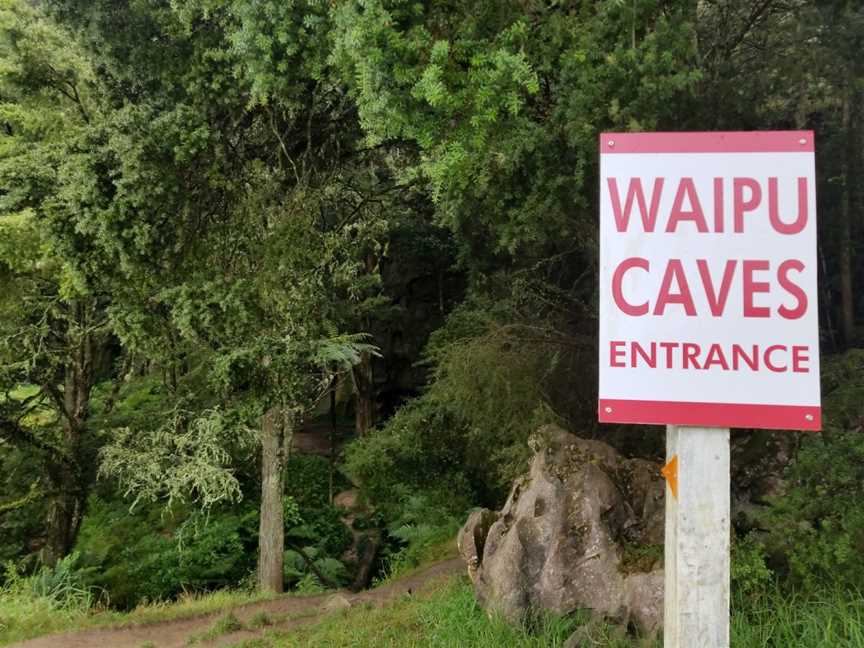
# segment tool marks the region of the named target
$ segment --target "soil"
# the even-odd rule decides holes
[[[223,635],[211,641],[199,641],[193,645],[207,648],[229,646],[259,636],[267,629],[283,630],[315,622],[337,609],[362,604],[382,605],[403,595],[415,592],[431,581],[462,572],[466,568],[460,557],[435,564],[374,589],[353,593],[346,590],[311,596],[286,596],[269,601],[227,608],[211,614],[174,621],[116,628],[105,628],[50,635],[15,644],[10,648],[139,648],[148,642],[159,648],[186,648],[192,637],[208,630],[217,619],[231,611],[244,625],[256,614],[264,612],[278,620],[275,624],[260,630],[245,630]]]

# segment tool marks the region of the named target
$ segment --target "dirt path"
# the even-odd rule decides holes
[[[317,621],[324,615],[340,608],[365,603],[379,606],[404,594],[418,589],[430,581],[461,572],[465,565],[459,557],[434,564],[404,578],[374,589],[356,593],[346,591],[306,597],[288,596],[270,601],[223,609],[217,613],[175,621],[118,628],[105,628],[44,636],[14,645],[10,648],[139,648],[148,641],[159,648],[179,648],[188,646],[190,637],[208,630],[218,618],[230,611],[245,625],[255,614],[264,612],[278,621],[269,628],[285,629]],[[244,630],[194,645],[203,647],[228,646],[259,635],[261,631]]]

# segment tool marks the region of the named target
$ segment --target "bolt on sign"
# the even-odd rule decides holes
[[[600,277],[599,418],[601,422],[811,430],[821,429],[818,334],[814,139],[812,131],[786,132],[608,133],[600,135]]]

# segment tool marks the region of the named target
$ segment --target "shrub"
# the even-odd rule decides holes
[[[344,470],[354,482],[360,485],[363,494],[390,519],[399,516],[402,506],[412,495],[440,488],[441,484],[446,484],[452,500],[448,506],[454,513],[464,511],[476,497],[465,459],[467,448],[467,430],[445,407],[429,399],[419,398],[409,403],[398,411],[385,426],[354,442],[346,448]]]
[[[288,458],[285,469],[286,479],[286,495],[291,496],[301,508],[319,508],[329,505],[330,481],[330,463],[328,458],[316,455],[310,455],[294,454]],[[333,488],[334,494],[350,486],[341,473],[334,471],[334,481]]]
[[[857,349],[825,361],[823,371],[823,403],[826,414],[825,429],[821,434],[803,434],[794,460],[787,470],[789,491],[777,500],[771,513],[773,531],[766,540],[768,551],[791,579],[792,584],[811,589],[827,584],[859,589],[864,587],[864,513],[860,505],[864,495],[864,366],[864,350]]]
[[[424,358],[431,370],[432,381],[426,392],[400,409],[384,426],[350,445],[346,453],[345,471],[376,506],[397,504],[412,495],[433,490],[446,483],[457,498],[452,510],[464,509],[464,502],[496,507],[504,501],[514,478],[523,473],[530,453],[527,443],[531,433],[546,422],[594,421],[594,396],[584,383],[573,384],[572,376],[583,373],[594,357],[593,347],[583,346],[588,337],[577,335],[559,309],[550,307],[560,295],[550,286],[522,275],[495,277],[450,314],[444,327],[432,334]]]
[[[752,598],[760,595],[766,591],[774,581],[774,574],[766,565],[764,548],[752,534],[742,539],[735,539],[732,544],[731,581],[733,591],[742,598]]]
[[[81,556],[82,572],[88,584],[106,591],[113,607],[130,608],[144,600],[167,600],[185,591],[204,591],[237,584],[254,568],[257,531],[257,512],[253,509],[239,509],[235,511],[213,511],[207,516],[199,513],[191,514],[181,510],[166,514],[160,509],[146,507],[131,513],[124,502],[107,502],[94,496],[88,504],[88,514],[83,522],[77,546]]]
[[[387,526],[387,532],[390,542],[385,550],[383,571],[386,578],[393,578],[427,561],[440,558],[441,548],[450,544],[461,525],[463,515],[455,516],[446,503],[447,498],[441,496],[442,491],[410,496],[403,504],[401,514]]]
[[[40,466],[29,454],[14,446],[4,445],[0,458],[0,501],[0,563],[10,560],[15,560],[29,552],[28,544],[31,539],[44,533],[43,523],[47,514],[47,503],[40,480],[30,478],[39,474]],[[0,574],[0,584],[2,584],[2,574]]]
[[[270,626],[274,624],[274,620],[266,611],[258,611],[249,620],[247,624],[249,628],[258,629]]]
[[[352,543],[352,534],[341,518],[341,510],[328,504],[313,508],[300,508],[292,496],[285,496],[285,530],[287,547],[283,567],[285,585],[307,593],[328,587],[345,585],[348,581],[348,570],[339,558]]]
[[[76,621],[87,616],[97,598],[97,593],[83,582],[80,571],[76,567],[78,554],[71,554],[57,563],[53,568],[43,567],[32,576],[22,576],[11,561],[5,565],[4,585],[0,590],[0,644],[17,639],[23,639],[55,628],[60,623]]]
[[[292,587],[301,593],[312,593],[336,586],[341,586],[348,583],[349,575],[346,567],[340,560],[324,555],[317,547],[311,546],[303,548],[289,549],[285,551],[283,564],[284,580],[288,587]]]
[[[334,556],[339,556],[349,547],[352,541],[352,534],[341,518],[342,513],[338,508],[331,506],[324,506],[319,508],[304,510],[302,514],[304,524],[308,525],[312,538],[316,539],[316,544],[324,553]]]
[[[55,610],[89,610],[96,601],[94,589],[85,585],[76,565],[79,559],[78,552],[67,555],[52,567],[44,566],[27,578],[19,575],[13,564],[7,562],[5,579],[4,594],[45,601]]]

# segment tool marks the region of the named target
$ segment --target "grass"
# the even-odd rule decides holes
[[[259,611],[252,616],[248,622],[248,627],[252,629],[258,629],[273,625],[274,621],[273,617],[265,611]]]
[[[864,648],[864,597],[859,593],[851,593],[838,590],[828,590],[815,597],[782,595],[775,591],[750,601],[742,601],[736,606],[739,611],[733,614],[731,622],[731,645],[749,648]]]
[[[512,626],[500,619],[487,616],[477,603],[472,588],[462,577],[450,579],[414,595],[405,595],[380,608],[362,605],[329,615],[318,624],[300,627],[289,631],[269,631],[255,648],[420,648],[486,648],[490,647],[525,648],[537,646],[560,648],[578,625],[578,620],[547,617],[540,620],[532,631]]]
[[[433,563],[457,557],[459,555],[454,534],[448,534],[446,538],[433,540],[423,544],[414,551],[397,554],[385,568],[383,574],[374,579],[373,586],[380,586],[396,580],[408,577]]]
[[[243,628],[262,630],[262,636],[237,643],[235,648],[482,648],[492,646],[503,648],[561,648],[573,632],[580,628],[596,648],[659,648],[660,643],[637,642],[609,625],[597,624],[585,625],[586,618],[543,617],[530,629],[515,627],[485,613],[475,599],[473,589],[464,577],[439,580],[413,595],[404,595],[379,608],[367,603],[316,618],[313,611],[276,616],[260,611],[243,624],[229,611],[192,639],[203,643]],[[786,595],[777,590],[753,597],[739,597],[733,606],[731,645],[737,648],[864,648],[864,595],[829,589],[816,596]],[[229,610],[235,606],[268,598],[243,592],[218,592],[201,596],[189,596],[173,604],[150,604],[129,612],[89,611],[74,604],[64,605],[47,597],[28,596],[8,589],[0,591],[0,645],[51,632],[99,626],[119,627],[172,620]],[[303,620],[309,624],[280,630],[279,625]]]
[[[233,645],[232,648],[270,648],[272,645],[268,639],[262,637],[262,638],[249,639]]]
[[[188,641],[189,644],[212,641],[224,635],[239,631],[245,629],[244,625],[233,613],[229,612],[215,621],[211,627],[205,631],[192,636]]]
[[[651,642],[623,636],[621,631],[603,624],[585,625],[585,619],[545,617],[531,630],[512,627],[499,619],[489,617],[476,602],[471,585],[463,578],[447,581],[413,596],[404,596],[380,608],[363,605],[329,615],[319,623],[284,631],[272,630],[257,639],[238,644],[235,648],[447,648],[561,648],[570,635],[579,628],[594,648],[660,648],[662,641]],[[755,598],[737,600],[731,623],[731,645],[737,648],[864,648],[864,596],[837,591],[821,593],[819,597],[784,596],[776,591]]]
[[[6,589],[0,591],[0,646],[47,634],[97,627],[120,627],[151,624],[194,617],[222,611],[236,606],[272,599],[273,595],[240,591],[222,590],[204,594],[188,594],[173,602],[158,602],[143,604],[128,612],[122,612],[100,608],[88,608],[84,606],[63,606],[51,598],[34,596]]]

